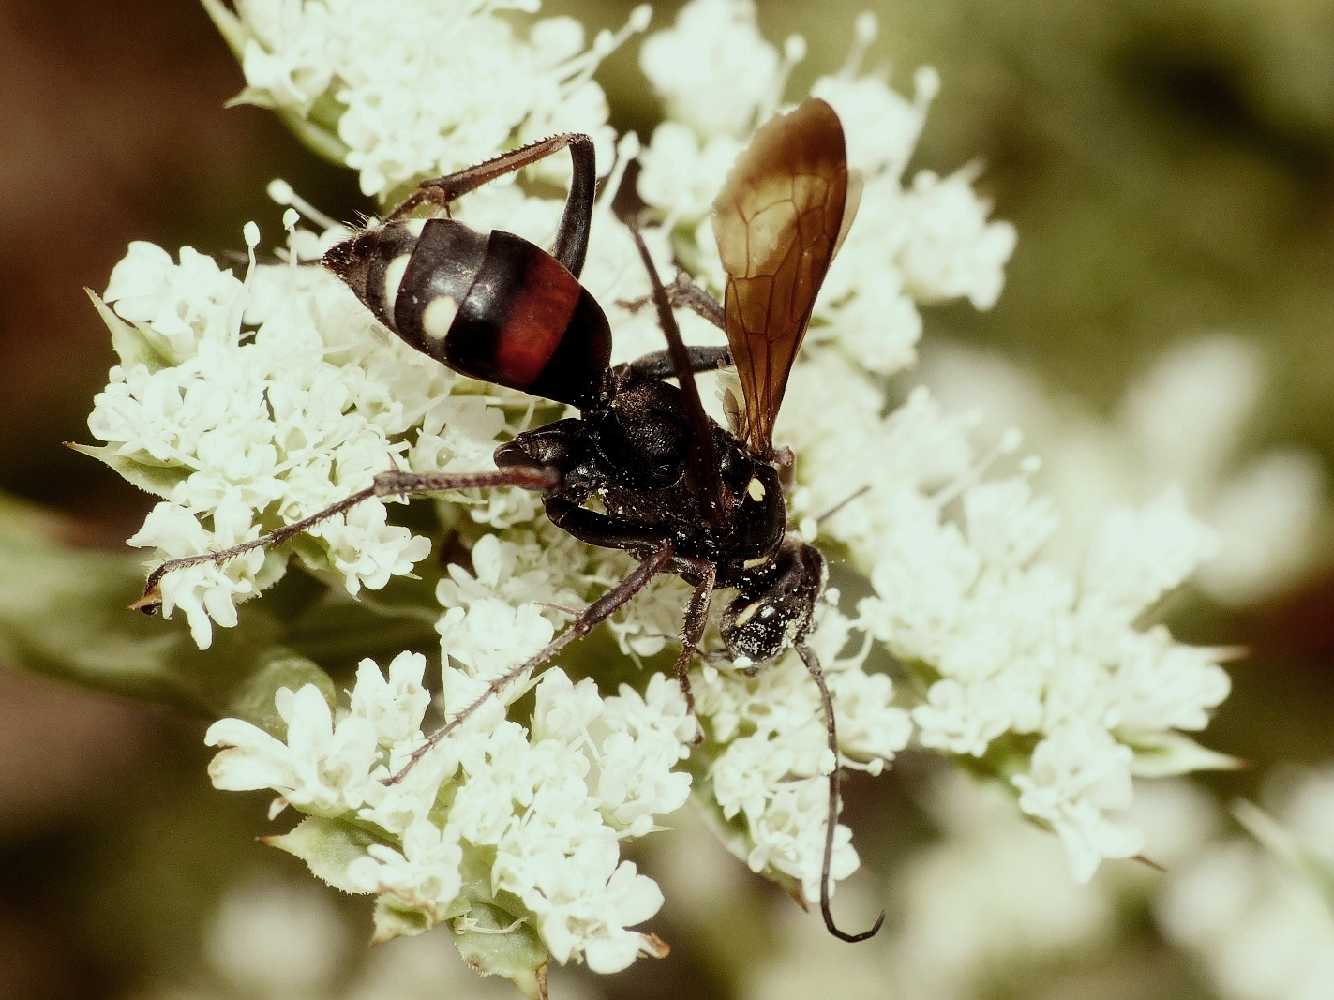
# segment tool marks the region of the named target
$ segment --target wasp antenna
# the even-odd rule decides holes
[[[813,651],[805,643],[797,643],[795,648],[819,690],[825,716],[829,750],[834,756],[834,765],[829,777],[829,797],[824,848],[822,864],[820,897],[821,911],[826,927],[833,936],[848,943],[855,943],[866,940],[877,934],[884,922],[886,912],[882,910],[869,930],[853,933],[842,931],[834,921],[831,906],[831,871],[834,837],[837,821],[840,787],[840,768],[838,764],[836,726],[832,698],[821,667]]]

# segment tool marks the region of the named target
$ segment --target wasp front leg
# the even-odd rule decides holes
[[[412,752],[406,764],[385,783],[392,784],[401,781],[413,767],[443,739],[450,735],[492,697],[499,696],[508,686],[527,674],[545,665],[562,649],[571,642],[588,634],[597,625],[612,615],[646,587],[655,575],[668,569],[672,561],[673,550],[671,542],[664,542],[647,555],[622,581],[591,603],[563,630],[544,647],[526,660],[491,680],[478,696],[441,727],[429,735],[424,743]]]

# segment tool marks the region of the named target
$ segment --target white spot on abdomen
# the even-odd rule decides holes
[[[449,296],[440,295],[434,298],[427,304],[422,317],[422,328],[426,337],[437,341],[443,339],[453,323],[458,311],[458,305],[455,299]]]
[[[392,315],[398,292],[410,260],[410,253],[404,253],[393,259],[386,267],[384,272],[383,299],[387,312]]]

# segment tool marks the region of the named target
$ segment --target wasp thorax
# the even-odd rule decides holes
[[[655,379],[634,382],[619,388],[613,396],[605,417],[598,426],[598,442],[601,450],[611,464],[642,485],[664,486],[675,482],[683,474],[686,462],[688,429],[682,413],[679,389]]]

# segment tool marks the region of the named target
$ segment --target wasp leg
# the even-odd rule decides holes
[[[684,307],[688,308],[721,330],[726,330],[724,307],[715,300],[709,292],[697,284],[684,272],[678,272],[672,283],[665,287],[669,303],[673,307]],[[634,299],[618,300],[616,304],[633,312],[652,302],[651,294]]]
[[[643,551],[660,545],[667,540],[668,532],[660,525],[634,520],[628,517],[614,517],[587,509],[565,496],[555,495],[546,498],[544,506],[549,520],[563,531],[582,541],[601,547]]]
[[[429,735],[423,745],[414,750],[402,768],[385,781],[387,785],[400,782],[420,759],[473,715],[489,698],[499,695],[509,684],[546,663],[570,642],[587,634],[596,626],[628,602],[647,585],[654,576],[670,566],[673,552],[672,543],[664,542],[619,583],[583,609],[580,615],[542,649],[522,663],[490,681],[482,693],[441,727]]]
[[[723,524],[723,488],[718,457],[709,418],[703,407],[694,375],[679,327],[650,253],[636,224],[630,219],[624,222],[630,232],[642,263],[649,277],[655,309],[681,393],[684,413],[689,431],[685,480],[691,492],[701,501],[705,518],[716,529]]]
[[[834,755],[834,764],[829,776],[829,797],[821,879],[821,912],[828,931],[841,940],[854,943],[868,939],[878,932],[885,918],[883,910],[868,930],[857,933],[844,932],[834,924],[830,902],[832,857],[840,794],[840,768],[838,762],[836,727],[833,703],[821,666],[813,651],[805,643],[799,642],[794,646],[819,690],[825,719],[829,751]]]
[[[697,373],[706,372],[729,367],[734,363],[728,347],[722,346],[688,346],[686,350],[688,362],[692,371]],[[630,367],[638,373],[651,378],[674,378],[676,374],[669,351],[664,350],[647,353],[630,363]]]
[[[460,171],[425,181],[387,216],[386,222],[398,221],[422,204],[434,204],[448,212],[449,204],[470,191],[566,148],[570,150],[573,170],[571,183],[552,254],[576,279],[581,272],[587,252],[596,184],[594,151],[591,138],[585,133],[562,133],[524,146]]]
[[[207,562],[220,564],[258,548],[274,547],[304,532],[317,523],[344,512],[372,497],[404,496],[453,489],[510,485],[531,489],[546,490],[558,485],[561,473],[552,468],[512,466],[507,468],[475,473],[412,473],[393,470],[378,474],[371,485],[313,514],[263,535],[256,539],[214,552],[168,560],[152,571],[146,580],[143,596],[130,607],[151,615],[157,611],[161,603],[158,585],[164,576],[174,571]]]
[[[681,634],[681,650],[674,665],[674,672],[680,686],[690,717],[695,718],[695,702],[688,674],[689,663],[699,653],[699,645],[707,625],[712,593],[716,582],[717,569],[715,564],[706,560],[694,559],[688,561],[688,568],[698,579],[684,613]],[[702,742],[703,734],[696,723],[695,744]]]

